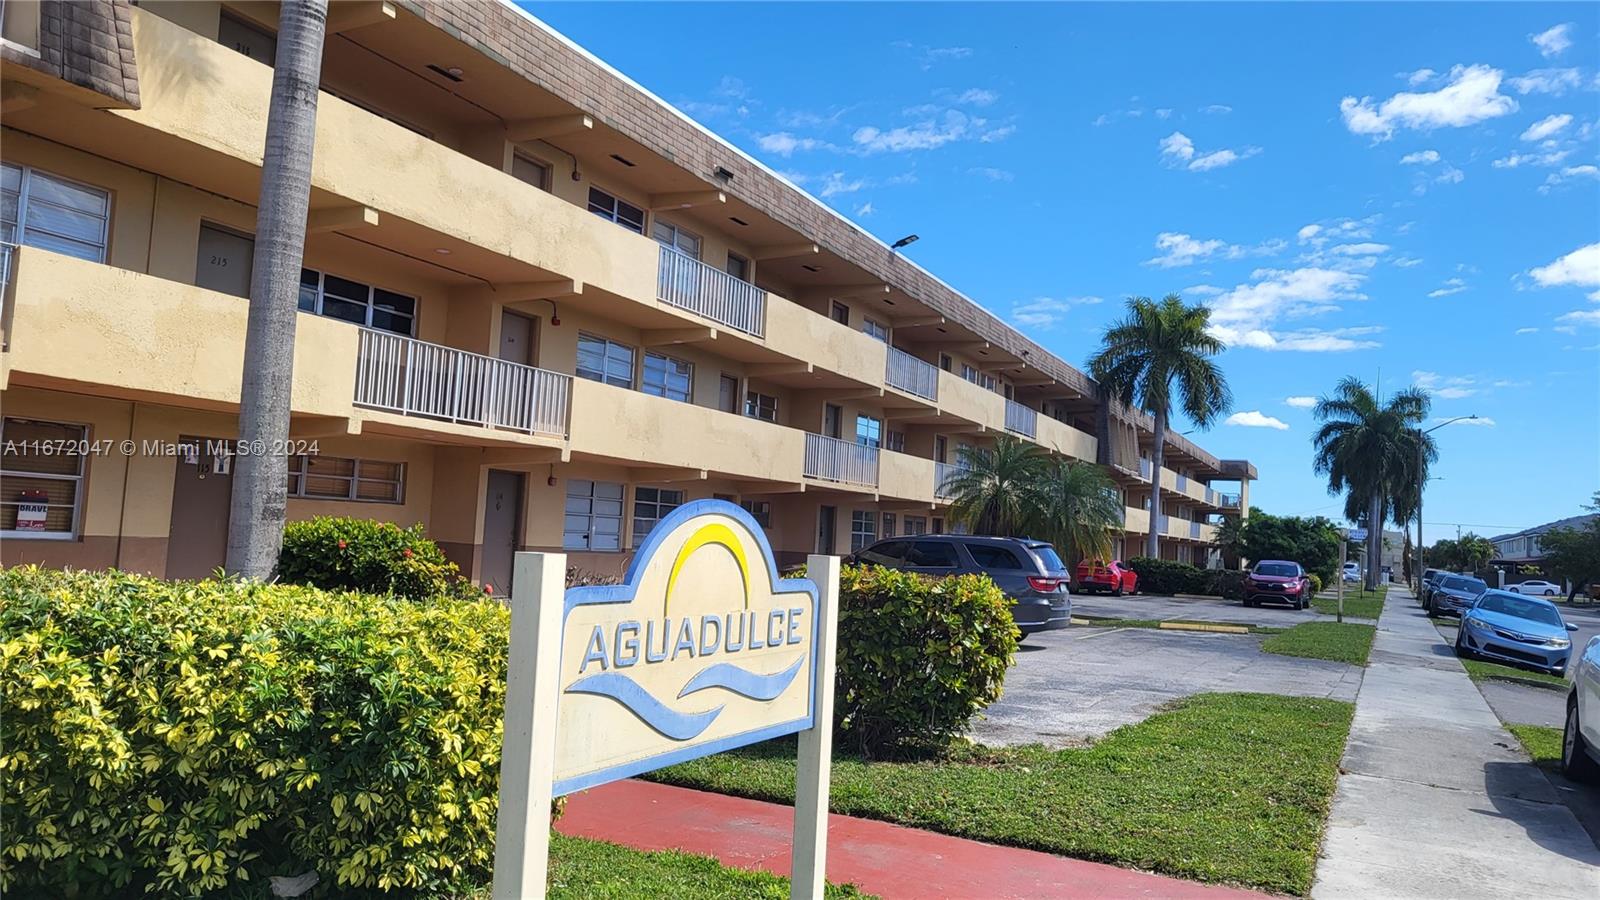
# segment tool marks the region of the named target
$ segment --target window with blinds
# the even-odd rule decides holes
[[[0,421],[0,494],[0,538],[72,539],[79,535],[87,433],[87,426],[7,417]]]
[[[0,162],[0,242],[28,245],[94,262],[105,262],[108,230],[110,196],[107,191],[75,182],[29,167]]]

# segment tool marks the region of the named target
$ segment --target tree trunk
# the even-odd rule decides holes
[[[281,449],[288,436],[298,295],[307,219],[318,93],[328,0],[284,0],[281,6],[258,207],[239,419],[240,448],[234,468],[226,562],[228,572],[263,580],[272,574],[280,551],[286,510],[287,460]]]
[[[1381,566],[1382,548],[1383,499],[1381,493],[1375,492],[1369,503],[1367,546],[1367,563],[1365,577],[1365,585],[1368,590],[1376,590],[1378,573]]]
[[[1157,410],[1154,415],[1154,447],[1152,453],[1151,492],[1151,505],[1146,552],[1147,556],[1154,559],[1160,558],[1159,547],[1159,540],[1161,516],[1161,474],[1164,461],[1164,445],[1167,428],[1167,415],[1165,410]]]

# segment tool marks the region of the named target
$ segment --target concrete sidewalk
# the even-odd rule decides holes
[[[1600,851],[1489,707],[1407,589],[1391,585],[1362,686],[1313,889],[1312,898],[1496,898],[1530,896],[1591,900],[1600,894]]]
[[[860,890],[890,900],[1023,900],[1027,898],[1161,898],[1165,900],[1269,900],[1268,895],[1220,886],[1213,886],[1044,853],[988,844],[880,822],[834,814],[829,817],[827,876],[833,883],[854,883]],[[619,781],[573,795],[555,828],[563,834],[607,841],[642,850],[678,850],[713,857],[728,866],[789,876],[793,811],[792,807],[640,781]]]

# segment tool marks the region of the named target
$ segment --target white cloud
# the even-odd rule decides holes
[[[1005,139],[1016,132],[1016,127],[1012,125],[1006,125],[985,131],[980,135],[979,140],[982,143],[994,143]]]
[[[1305,409],[1313,408],[1317,402],[1317,398],[1310,396],[1291,396],[1286,398],[1284,402],[1291,407]]]
[[[1163,232],[1158,235],[1155,244],[1161,254],[1143,263],[1163,268],[1171,268],[1184,266],[1215,257],[1226,259],[1240,259],[1249,256],[1265,256],[1280,252],[1288,245],[1280,240],[1274,240],[1250,247],[1232,244],[1216,239],[1199,240],[1186,233]]]
[[[1341,101],[1340,108],[1346,126],[1352,133],[1374,135],[1377,140],[1387,140],[1397,128],[1428,130],[1443,127],[1461,127],[1509,114],[1518,108],[1515,100],[1499,93],[1503,71],[1484,65],[1458,66],[1451,69],[1448,83],[1435,92],[1400,92],[1379,104],[1374,104],[1372,98],[1347,96]]]
[[[1435,78],[1439,74],[1431,68],[1422,68],[1405,75],[1408,85],[1412,87],[1417,87]]]
[[[1540,330],[1536,327],[1522,327],[1515,330],[1514,335],[1522,335],[1536,333]]]
[[[1201,113],[1216,115],[1224,115],[1233,112],[1233,107],[1223,104],[1211,104],[1200,108]]]
[[[970,88],[955,97],[955,102],[965,104],[979,106],[986,106],[990,105],[999,99],[999,94],[991,90],[976,88]]]
[[[1462,278],[1451,278],[1446,280],[1444,286],[1429,292],[1426,296],[1436,299],[1462,292],[1467,290],[1467,284]]]
[[[1598,289],[1589,295],[1590,299],[1600,301],[1600,241],[1577,249],[1544,266],[1532,268],[1528,273],[1539,287],[1573,286]]]
[[[1258,410],[1236,412],[1228,417],[1224,424],[1234,426],[1271,428],[1277,430],[1288,430],[1290,426],[1278,418],[1264,414]]]
[[[1392,264],[1400,268],[1410,268],[1422,264],[1423,260],[1419,258],[1407,257],[1400,257],[1392,260]]]
[[[1480,416],[1473,419],[1463,419],[1455,420],[1454,424],[1475,426],[1482,427],[1495,427],[1496,423],[1494,419],[1487,417]],[[1431,423],[1436,424],[1443,424],[1452,420],[1452,417],[1446,417],[1440,416],[1432,418]]]
[[[1445,169],[1434,179],[1435,183],[1448,183],[1457,184],[1463,181],[1465,176],[1463,171],[1452,166],[1447,165]]]
[[[1445,377],[1431,371],[1412,371],[1413,382],[1416,386],[1441,399],[1463,399],[1477,394],[1476,380],[1470,377],[1458,376]]]
[[[857,207],[854,213],[855,217],[864,217],[872,215],[876,211],[874,205],[870,200]]]
[[[1591,310],[1575,310],[1558,316],[1556,321],[1578,325],[1591,325],[1600,327],[1600,308]]]
[[[1565,129],[1573,120],[1573,116],[1569,114],[1553,114],[1530,125],[1519,137],[1524,141],[1541,141],[1551,137]]]
[[[1552,58],[1560,55],[1572,45],[1570,35],[1571,23],[1564,23],[1552,27],[1541,33],[1529,35],[1529,39],[1538,49],[1541,55],[1547,58]]]
[[[1441,157],[1437,151],[1429,149],[1415,152],[1403,156],[1400,160],[1401,164],[1416,164],[1429,165],[1438,162]]]
[[[1308,224],[1297,231],[1297,238],[1300,243],[1306,243],[1313,240],[1322,230],[1322,226],[1315,224]]]
[[[1011,318],[1017,324],[1024,327],[1045,330],[1051,329],[1061,322],[1072,308],[1076,306],[1099,304],[1103,299],[1095,296],[1060,298],[1042,297],[1013,305]]]
[[[847,178],[843,172],[832,172],[824,176],[819,192],[820,197],[826,198],[842,194],[854,193],[869,186],[869,181],[865,178]]]
[[[1223,289],[1207,284],[1197,284],[1182,289],[1179,293],[1182,295],[1187,295],[1205,297],[1215,296],[1223,293]]]
[[[1191,171],[1206,171],[1227,166],[1261,152],[1260,147],[1246,147],[1239,150],[1225,149],[1199,153],[1190,137],[1176,131],[1159,142],[1163,162],[1176,167],[1186,168]]]
[[[1515,381],[1502,379],[1504,380],[1497,380],[1493,382],[1493,387],[1498,388],[1524,388],[1532,386],[1532,382],[1528,380]]]
[[[1292,270],[1260,269],[1251,274],[1252,282],[1241,284],[1208,302],[1212,312],[1210,332],[1231,346],[1276,351],[1333,352],[1373,348],[1380,345],[1370,337],[1383,329],[1372,326],[1327,329],[1305,328],[1278,331],[1271,327],[1281,319],[1296,319],[1339,310],[1341,301],[1366,299],[1359,289],[1366,276],[1357,272],[1321,267],[1304,267]]]
[[[1381,332],[1383,328],[1372,326],[1326,330],[1312,329],[1272,332],[1260,329],[1243,330],[1211,328],[1212,332],[1231,346],[1258,349],[1271,352],[1344,352],[1377,348],[1382,344],[1366,337]]]
[[[1361,242],[1356,243],[1336,245],[1327,251],[1332,254],[1347,256],[1365,256],[1382,254],[1387,252],[1391,249],[1389,245],[1375,242]]]
[[[1582,78],[1580,70],[1576,68],[1545,68],[1532,70],[1521,76],[1514,76],[1507,79],[1507,84],[1521,96],[1533,93],[1559,96],[1569,89],[1575,89],[1581,86]]]
[[[992,181],[1004,181],[1008,182],[1014,180],[1014,174],[1009,171],[993,167],[974,167],[967,170],[971,174],[977,175]]]
[[[929,118],[912,125],[883,129],[873,126],[863,126],[854,132],[852,139],[857,148],[865,153],[886,152],[904,152],[937,148],[970,135],[973,122],[967,115],[955,110],[946,110],[942,118]]]
[[[1319,250],[1332,241],[1360,240],[1372,237],[1374,227],[1382,217],[1378,214],[1358,220],[1345,218],[1323,223],[1315,223],[1304,226],[1297,233],[1297,241],[1301,244],[1309,244]]]
[[[1159,108],[1154,111],[1157,118],[1163,120],[1169,119],[1174,111],[1169,108]]]
[[[1493,168],[1516,168],[1526,165],[1549,167],[1559,165],[1571,154],[1571,150],[1550,149],[1545,151],[1526,154],[1514,151],[1509,156],[1492,161]]]
[[[1564,167],[1557,173],[1552,173],[1547,176],[1545,181],[1538,189],[1540,193],[1549,193],[1552,188],[1569,180],[1580,179],[1600,179],[1600,167],[1590,164],[1577,165],[1579,166]]]
[[[825,142],[812,138],[804,138],[798,137],[788,132],[778,132],[769,134],[760,135],[757,139],[758,145],[762,151],[785,157],[792,155],[795,151],[809,151],[826,146]]]

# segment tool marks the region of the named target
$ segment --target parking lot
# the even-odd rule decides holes
[[[1285,605],[1271,605],[1259,607],[1244,607],[1241,602],[1212,598],[1188,598],[1148,595],[1127,595],[1120,597],[1090,594],[1073,594],[1073,611],[1075,615],[1108,618],[1175,620],[1249,624],[1273,627],[1289,627],[1309,621],[1331,620],[1335,617],[1321,614],[1314,609],[1295,610]]]

